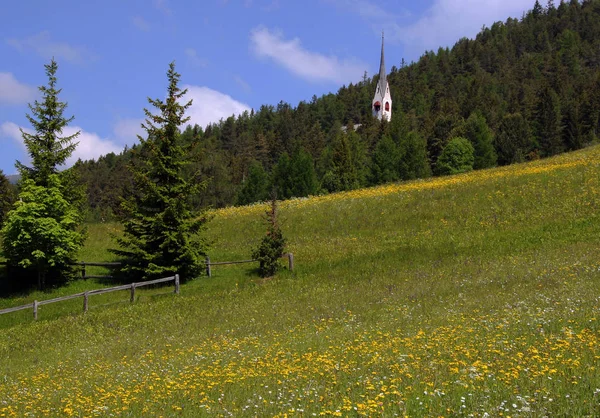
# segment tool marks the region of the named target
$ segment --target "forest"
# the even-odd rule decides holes
[[[259,108],[206,126],[188,126],[180,135],[181,142],[190,149],[188,156],[192,163],[185,168],[189,176],[207,181],[205,191],[192,203],[197,209],[265,201],[274,189],[280,199],[349,190],[388,182],[426,177],[454,172],[440,157],[443,153],[464,152],[464,145],[472,144],[465,152],[473,154],[459,171],[503,165],[542,158],[583,147],[597,140],[600,130],[600,0],[562,2],[556,5],[550,0],[544,7],[537,0],[533,8],[518,19],[511,18],[482,29],[475,39],[462,38],[452,47],[425,52],[417,62],[394,64],[388,76],[393,102],[392,122],[380,122],[371,115],[371,102],[378,77],[369,78],[366,73],[360,82],[341,87],[339,91],[293,105],[284,102]],[[75,172],[86,189],[90,220],[110,219],[121,211],[121,200],[132,192],[133,179],[129,167],[141,158],[142,148],[137,145],[117,155],[111,153],[95,160],[77,162]],[[453,142],[453,138],[464,138],[465,142]]]

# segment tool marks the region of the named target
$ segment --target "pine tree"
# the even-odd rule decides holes
[[[36,276],[39,288],[64,282],[73,277],[73,269],[71,265],[80,249],[84,240],[80,226],[82,218],[80,209],[84,201],[83,189],[76,185],[76,180],[71,169],[59,172],[59,167],[65,163],[77,146],[72,141],[78,136],[79,132],[69,136],[60,136],[73,117],[67,119],[62,115],[68,104],[59,100],[56,73],[59,65],[53,59],[45,68],[49,81],[47,86],[39,87],[43,101],[28,105],[33,115],[26,115],[35,132],[31,134],[21,130],[24,142],[32,161],[32,168],[16,162],[21,175],[21,190],[19,200],[8,214],[2,231],[4,252],[11,270],[11,275],[25,285],[31,283]]]
[[[191,105],[191,101],[184,104],[178,103],[188,90],[181,90],[178,85],[180,76],[175,70],[175,65],[172,61],[167,74],[169,84],[166,102],[159,99],[148,99],[149,103],[159,111],[156,115],[144,108],[146,119],[142,127],[147,131],[147,138],[138,137],[147,158],[132,167],[136,191],[132,197],[123,203],[124,216],[123,220],[124,232],[122,238],[116,238],[120,248],[111,251],[124,259],[125,263],[121,273],[127,275],[128,279],[142,279],[147,280],[178,274],[185,280],[195,278],[201,271],[207,245],[198,234],[206,227],[207,215],[195,213],[191,210],[190,198],[207,185],[194,179],[188,181],[182,176],[183,168],[189,163],[185,159],[187,150],[179,143],[179,128],[190,119],[183,116]]]
[[[42,102],[35,101],[33,105],[29,105],[32,115],[25,115],[34,129],[35,133],[30,134],[21,129],[22,137],[32,162],[32,167],[28,167],[17,160],[16,166],[19,170],[22,179],[32,179],[36,185],[47,186],[49,176],[58,172],[59,167],[64,164],[78,145],[72,141],[77,138],[80,132],[75,133],[69,136],[60,136],[69,123],[73,120],[74,116],[67,118],[62,115],[68,104],[57,99],[62,90],[56,88],[57,81],[56,74],[58,67],[57,63],[52,59],[50,64],[44,66],[49,80],[48,85],[39,87],[42,97]]]

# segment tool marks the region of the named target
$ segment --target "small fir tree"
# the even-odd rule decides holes
[[[266,212],[267,232],[258,247],[253,250],[252,254],[252,258],[259,261],[259,273],[262,278],[273,276],[280,267],[279,261],[285,250],[285,239],[280,228],[278,220],[278,214],[277,199],[273,193],[268,210]]]
[[[79,135],[79,131],[69,136],[60,136],[74,117],[66,118],[63,114],[68,104],[59,100],[58,95],[62,90],[57,88],[57,63],[52,59],[45,67],[49,85],[38,88],[42,94],[41,102],[36,101],[28,106],[33,114],[25,115],[34,128],[34,133],[30,134],[21,129],[24,142],[33,165],[28,167],[17,161],[16,165],[21,175],[21,192],[14,210],[8,213],[5,226],[2,231],[3,237],[4,252],[11,270],[11,276],[25,284],[33,282],[36,276],[39,288],[66,281],[72,276],[73,270],[69,263],[74,260],[83,242],[83,234],[80,228],[82,218],[79,210],[84,201],[82,188],[77,186],[72,170],[58,171],[78,145],[72,141]]]
[[[158,109],[158,114],[154,114],[145,108],[146,120],[142,126],[147,132],[147,138],[138,137],[146,157],[136,165],[131,166],[134,178],[135,192],[131,198],[123,202],[123,221],[124,231],[123,238],[116,238],[120,248],[110,250],[125,260],[121,273],[132,279],[148,280],[176,274],[180,274],[183,280],[194,278],[201,273],[208,244],[198,235],[205,227],[208,219],[205,213],[196,213],[191,210],[190,198],[207,186],[204,182],[186,180],[182,174],[188,162],[185,158],[188,151],[181,145],[179,128],[190,119],[184,116],[185,112],[191,105],[192,101],[182,104],[178,103],[188,90],[181,90],[178,85],[180,76],[175,70],[175,64],[172,62],[167,73],[169,83],[166,101],[148,98],[149,103]]]

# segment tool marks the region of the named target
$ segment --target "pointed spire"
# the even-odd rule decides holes
[[[379,85],[382,96],[383,95],[385,94],[387,83],[387,78],[385,69],[384,50],[384,33],[382,30],[382,37],[381,58],[380,62],[379,79]]]

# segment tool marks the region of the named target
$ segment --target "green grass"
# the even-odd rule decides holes
[[[127,291],[90,299],[91,310],[83,315],[80,300],[40,307],[40,321],[33,322],[30,311],[0,316],[0,416],[22,416],[31,411],[37,416],[201,416],[205,415],[264,416],[361,415],[460,416],[600,416],[600,335],[598,326],[600,285],[600,146],[534,163],[282,203],[282,228],[297,262],[295,272],[283,271],[271,280],[259,280],[250,265],[214,266],[212,279],[204,277],[181,286],[181,296],[172,295],[172,288],[141,290],[139,300],[130,305]],[[264,231],[261,205],[218,211],[210,226],[212,261],[246,259]],[[80,258],[86,261],[110,261],[108,231],[118,232],[118,225],[89,225],[90,238]],[[97,287],[101,284],[86,280],[46,294],[37,293],[0,302],[5,307]]]

